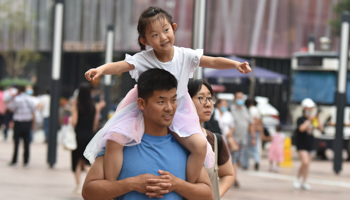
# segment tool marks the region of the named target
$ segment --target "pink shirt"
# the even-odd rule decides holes
[[[4,100],[4,92],[2,91],[0,91],[0,113],[1,115],[5,114],[6,110],[6,104]]]

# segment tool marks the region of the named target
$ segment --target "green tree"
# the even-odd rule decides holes
[[[330,25],[331,25],[334,32],[338,35],[340,34],[341,20],[341,16],[344,11],[350,11],[350,0],[344,0],[340,1],[336,4],[335,4],[333,8],[333,12],[335,13],[336,17],[334,19],[330,21]]]
[[[17,78],[22,75],[25,67],[29,62],[37,62],[40,58],[40,54],[30,49],[26,48],[15,48],[15,41],[23,40],[23,36],[25,31],[30,31],[30,27],[28,25],[32,16],[28,17],[25,12],[25,5],[26,1],[20,0],[2,0],[0,3],[0,43],[1,45],[0,54],[4,59],[6,63],[6,69],[9,75],[14,78]]]

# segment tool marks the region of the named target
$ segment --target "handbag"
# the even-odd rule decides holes
[[[71,150],[71,151],[76,149],[77,147],[76,134],[74,128],[70,122],[66,125],[62,126],[62,141],[63,147],[67,150]]]

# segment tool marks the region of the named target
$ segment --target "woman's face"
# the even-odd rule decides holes
[[[197,110],[197,113],[199,117],[200,121],[200,123],[207,121],[211,120],[210,119],[213,108],[213,103],[209,101],[206,101],[207,96],[208,97],[212,97],[212,96],[208,88],[204,85],[202,85],[202,87],[200,91],[194,96],[193,95],[192,100]],[[202,103],[201,103],[199,99],[201,99]]]

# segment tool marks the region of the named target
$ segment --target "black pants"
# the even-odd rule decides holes
[[[29,156],[30,150],[29,151],[30,139],[30,134],[32,126],[32,121],[26,122],[21,122],[15,121],[14,126],[14,137],[13,135],[14,143],[14,152],[13,156],[12,163],[16,163],[17,161],[18,148],[21,137],[22,138],[24,143],[24,164],[27,164],[29,160]]]

